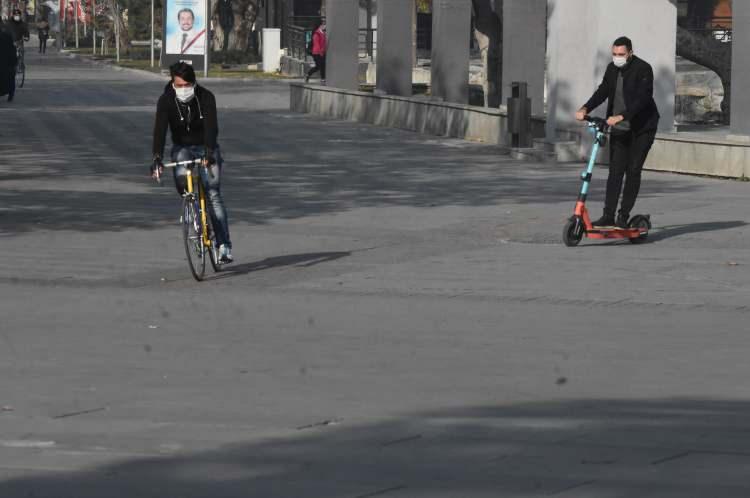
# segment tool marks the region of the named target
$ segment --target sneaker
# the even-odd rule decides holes
[[[224,264],[233,262],[233,258],[231,252],[231,247],[223,243],[219,248],[219,261]]]
[[[592,222],[592,225],[596,227],[610,227],[615,225],[615,220],[613,216],[604,215],[600,218]]]
[[[305,77],[305,83],[309,83],[310,77],[310,76],[308,73]]]
[[[326,81],[325,79],[321,79],[320,82],[321,85],[324,86],[326,85]]]

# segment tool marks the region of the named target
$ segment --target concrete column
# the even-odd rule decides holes
[[[431,88],[432,96],[445,101],[464,104],[468,103],[469,50],[471,23],[471,0],[433,0],[433,12],[431,70]]]
[[[333,87],[351,90],[358,90],[359,86],[358,75],[358,38],[359,16],[359,5],[357,1],[347,0],[326,0],[326,20],[328,40],[328,49],[326,60],[327,84]]]
[[[733,11],[732,60],[731,131],[732,135],[742,136],[750,138],[750,94],[747,90],[750,86],[750,68],[747,64],[747,51],[750,47],[750,0],[733,0],[732,7]]]
[[[378,4],[377,21],[378,31],[377,45],[376,88],[387,94],[403,96],[412,96],[412,55],[411,51],[412,39],[412,2],[401,0],[379,0]]]
[[[629,36],[633,41],[635,54],[652,65],[654,72],[654,97],[661,116],[660,131],[674,131],[676,26],[677,9],[673,2],[666,0],[628,0],[626,14],[622,9],[622,0],[548,0],[549,17],[548,34],[548,110],[547,139],[556,139],[556,127],[566,127],[574,124],[574,111],[586,102],[602,79],[606,66],[611,60],[611,43],[619,36]],[[605,103],[596,111],[600,115],[606,111]]]
[[[528,83],[528,95],[532,102],[532,114],[544,114],[544,103],[546,52],[545,44],[546,40],[547,18],[546,12],[547,0],[503,0],[503,17],[504,21],[503,36],[503,52],[502,97],[504,103],[511,94],[511,84],[515,81],[524,81]]]

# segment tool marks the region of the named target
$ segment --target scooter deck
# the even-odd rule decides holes
[[[590,230],[586,230],[585,234],[587,238],[596,239],[627,239],[636,238],[649,232],[635,228],[603,227],[597,227]]]

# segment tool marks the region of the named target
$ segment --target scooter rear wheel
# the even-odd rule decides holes
[[[636,215],[629,221],[628,226],[631,228],[635,228],[639,229],[643,232],[637,237],[628,239],[631,243],[636,244],[644,243],[648,237],[648,232],[652,227],[649,217],[644,215]]]
[[[574,247],[578,245],[582,239],[584,234],[584,224],[583,219],[579,216],[572,216],[565,225],[563,232],[563,241],[566,246],[570,247]]]

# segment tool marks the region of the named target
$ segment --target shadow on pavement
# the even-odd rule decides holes
[[[719,496],[723,498],[747,496],[750,490],[746,472],[750,464],[750,402],[701,399],[657,399],[605,400],[601,399],[448,409],[416,414],[369,425],[347,425],[348,420],[312,421],[308,427],[289,428],[287,436],[269,437],[248,444],[238,443],[212,451],[137,458],[80,472],[25,472],[25,476],[0,482],[0,496],[46,498],[137,498],[360,497],[380,495],[398,497],[533,497],[554,495],[584,497],[668,497]]]
[[[275,268],[292,266],[297,267],[309,267],[350,256],[352,252],[346,251],[328,252],[312,253],[289,255],[267,258],[260,261],[241,264],[234,264],[224,267],[221,272],[205,280],[209,281],[245,275],[251,273]]]
[[[737,220],[735,221],[728,221],[706,222],[678,225],[662,226],[658,227],[649,234],[648,242],[656,242],[674,237],[688,234],[717,231],[743,227],[748,226],[747,222]]]

